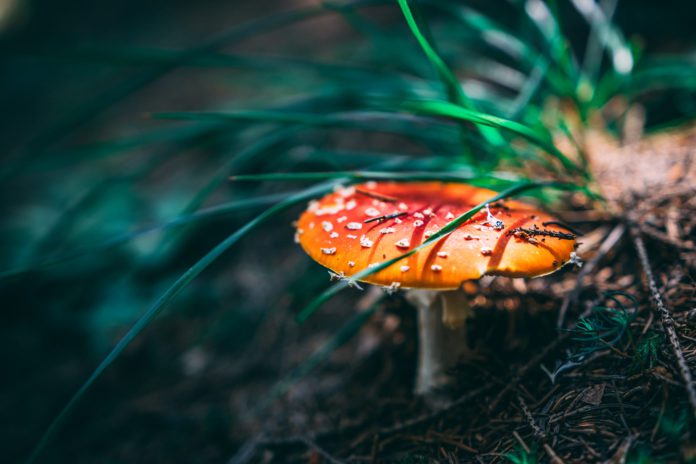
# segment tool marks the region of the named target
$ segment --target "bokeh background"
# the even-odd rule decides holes
[[[230,234],[248,224],[262,211],[309,184],[288,181],[230,182],[228,176],[242,174],[408,169],[455,172],[466,163],[445,156],[458,151],[457,125],[372,115],[366,96],[412,97],[444,94],[434,71],[410,33],[395,2],[242,1],[108,0],[98,1],[1,0],[0,5],[0,331],[0,461],[23,462],[56,415],[119,339],[183,273]],[[391,399],[408,411],[415,358],[414,312],[397,297],[383,301],[379,311],[356,321],[382,294],[343,292],[303,325],[293,316],[329,285],[327,273],[307,258],[293,242],[291,224],[303,204],[278,214],[246,235],[186,287],[159,316],[143,330],[85,394],[45,450],[40,462],[228,462],[251,437],[268,430],[317,430],[361,417],[354,404],[372,394],[378,409]],[[549,52],[521,2],[423,2],[420,12],[443,54],[481,110],[538,124],[554,92],[543,87],[512,113],[534,65],[511,57],[495,46],[498,29],[473,14],[492,20],[543,56]],[[649,90],[625,93],[642,104],[646,131],[696,116],[694,81],[696,8],[690,1],[602,1],[637,58],[660,56],[660,68],[648,68]],[[586,59],[591,25],[570,2],[552,2],[567,43],[579,60]],[[264,112],[230,120],[195,116],[200,113],[244,110],[306,114],[318,118],[347,117],[338,124],[281,120]],[[530,351],[554,333],[554,300],[540,301],[528,317],[548,337],[520,342]],[[480,135],[469,140],[489,165],[517,166],[482,148]],[[597,66],[598,77],[611,68],[606,59]],[[455,20],[454,10],[469,20]]]

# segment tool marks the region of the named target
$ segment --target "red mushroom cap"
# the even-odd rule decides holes
[[[348,277],[370,266],[396,257],[419,245],[449,222],[477,205],[495,196],[497,192],[460,183],[422,182],[368,182],[354,187],[341,188],[310,204],[297,223],[296,239],[312,258],[335,273]],[[387,268],[360,280],[369,283],[387,286],[398,284],[400,288],[457,289],[466,280],[477,279],[486,274],[516,277],[535,277],[553,272],[569,261],[576,245],[573,234],[558,224],[554,218],[531,206],[517,200],[492,203],[488,211],[484,208],[448,236]]]

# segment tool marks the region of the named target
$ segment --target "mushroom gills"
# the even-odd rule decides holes
[[[452,384],[454,380],[450,370],[462,360],[472,358],[472,353],[468,346],[466,321],[472,314],[466,295],[462,290],[448,291],[410,290],[405,294],[407,298],[418,310],[419,352],[415,391],[417,394],[432,398],[442,396],[446,387]]]

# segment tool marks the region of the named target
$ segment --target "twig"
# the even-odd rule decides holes
[[[548,442],[548,438],[546,434],[537,423],[524,399],[518,393],[517,398],[518,402],[527,421],[533,431],[535,437],[542,442],[544,449],[549,457],[550,461],[555,464],[563,464],[564,462],[556,453]]]
[[[671,313],[663,302],[662,297],[658,289],[650,264],[644,242],[637,227],[632,225],[631,230],[631,235],[638,254],[639,259],[644,272],[655,308],[660,318],[677,361],[680,373],[684,382],[690,404],[692,408],[692,413],[696,418],[696,391],[690,369],[687,363],[682,350]]]
[[[521,395],[517,394],[517,400],[525,417],[533,432],[535,437],[543,442],[547,442],[547,435],[536,422],[530,411],[528,406],[524,400]]]

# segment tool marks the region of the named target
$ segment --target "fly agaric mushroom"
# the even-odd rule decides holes
[[[465,281],[488,275],[516,277],[535,277],[551,273],[575,258],[575,235],[552,217],[527,204],[517,201],[500,201],[485,207],[447,236],[393,265],[362,278],[363,282],[391,288],[407,289],[407,298],[418,308],[419,326],[419,363],[416,381],[416,394],[429,394],[449,383],[448,370],[469,353],[467,340],[466,321],[472,314],[465,293],[459,289]],[[340,277],[347,278],[367,268],[399,256],[422,243],[452,220],[496,195],[493,191],[459,183],[425,182],[368,182],[354,187],[341,188],[317,201],[313,201],[297,222],[296,240],[311,257]]]

